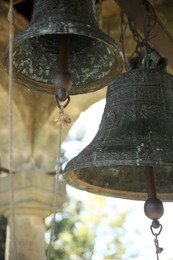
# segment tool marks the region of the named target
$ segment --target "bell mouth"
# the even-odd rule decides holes
[[[122,55],[120,50],[112,38],[108,36],[96,27],[89,26],[82,24],[73,24],[73,29],[71,24],[56,24],[49,22],[44,29],[44,24],[34,24],[26,30],[15,37],[13,43],[13,63],[14,77],[17,82],[24,85],[28,88],[50,94],[55,94],[55,88],[53,82],[57,69],[58,53],[58,43],[61,36],[65,34],[69,37],[69,62],[69,70],[72,75],[73,81],[73,85],[69,93],[71,95],[82,94],[98,90],[106,86],[114,81],[115,75],[119,74],[122,70]],[[8,55],[9,49],[7,48],[5,53],[4,62],[5,67],[8,68]]]
[[[126,199],[139,200],[146,200],[148,196],[147,191],[147,185],[145,173],[145,166],[101,166],[97,167],[93,166],[95,167],[83,168],[65,172],[65,178],[68,184],[76,188],[97,194],[102,195],[120,198]],[[159,167],[152,167],[155,174],[155,179],[156,187],[158,198],[164,201],[173,201],[173,186],[172,179],[173,171],[172,167],[163,166]]]

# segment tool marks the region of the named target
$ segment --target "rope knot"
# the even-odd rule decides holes
[[[55,121],[57,126],[61,126],[59,125],[65,126],[69,126],[69,128],[72,124],[72,120],[69,116],[64,114],[64,113],[62,109],[59,113],[59,115],[55,118],[54,122]]]

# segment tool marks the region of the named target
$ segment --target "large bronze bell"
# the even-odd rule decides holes
[[[65,177],[68,183],[76,188],[99,194],[122,198],[142,200],[147,198],[145,170],[153,168],[155,176],[155,180],[158,197],[165,201],[173,201],[173,76],[169,74],[165,71],[164,59],[156,57],[154,60],[149,60],[149,67],[145,67],[143,63],[138,69],[138,62],[135,58],[132,66],[137,67],[127,72],[120,75],[108,89],[105,109],[99,129],[93,141],[76,157],[69,162],[65,169]]]
[[[122,64],[121,53],[118,47],[112,38],[107,35],[100,30],[97,24],[95,16],[95,0],[35,0],[32,20],[29,28],[15,37],[13,43],[14,52],[13,57],[14,78],[20,83],[31,89],[53,94],[55,93],[53,82],[56,74],[62,47],[62,43],[61,39],[63,35],[67,35],[69,48],[68,67],[73,79],[73,85],[70,91],[70,95],[86,93],[97,90],[105,86],[109,83],[113,81],[115,74],[120,73],[122,69]],[[5,66],[8,67],[8,48],[5,55]]]

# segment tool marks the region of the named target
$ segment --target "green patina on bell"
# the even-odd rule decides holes
[[[158,197],[165,201],[173,201],[173,76],[169,74],[165,71],[166,61],[153,51],[148,60],[146,66],[144,58],[139,67],[139,60],[135,58],[131,60],[131,65],[132,69],[127,72],[120,75],[108,89],[105,109],[99,129],[93,141],[77,156],[68,163],[65,169],[65,176],[67,183],[77,188],[98,194],[122,198],[142,200],[147,198],[145,168],[152,167],[155,175],[155,179]]]
[[[73,85],[69,93],[71,95],[91,92],[99,89],[112,82],[116,74],[120,73],[122,69],[122,59],[120,50],[112,38],[107,35],[100,30],[96,22],[95,13],[95,0],[35,0],[32,20],[29,28],[15,37],[13,41],[13,67],[15,80],[24,85],[30,89],[41,91],[55,95],[54,82],[54,78],[56,74],[61,50],[61,39],[62,35],[67,35],[69,47],[68,68],[72,76],[73,81]],[[8,67],[8,47],[5,54],[5,66]]]

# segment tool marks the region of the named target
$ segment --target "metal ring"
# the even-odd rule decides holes
[[[60,109],[61,110],[62,110],[67,107],[67,106],[69,103],[71,99],[69,95],[68,95],[66,99],[66,103],[64,105],[60,105],[58,97],[58,95],[55,95],[55,100],[57,104],[57,105]]]
[[[159,222],[159,227],[160,229],[158,233],[154,233],[152,225],[150,227],[151,231],[154,236],[159,236],[162,230],[162,226]]]

